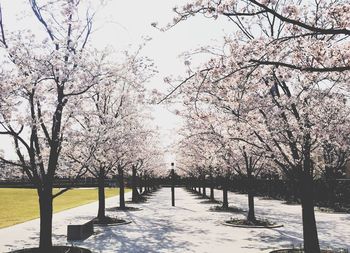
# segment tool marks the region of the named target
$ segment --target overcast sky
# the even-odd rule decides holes
[[[151,26],[151,22],[157,22],[160,27],[164,26],[172,20],[175,15],[172,10],[174,6],[180,6],[187,2],[184,0],[108,0],[103,8],[101,8],[96,17],[94,25],[96,30],[93,38],[93,42],[95,46],[101,49],[106,46],[110,46],[119,51],[126,49],[130,46],[135,47],[141,43],[146,36],[152,39],[144,47],[142,54],[154,60],[156,66],[157,66],[159,73],[153,77],[148,85],[149,89],[155,88],[165,92],[169,87],[162,82],[165,76],[186,76],[185,71],[184,60],[178,56],[186,51],[198,48],[207,45],[218,46],[222,45],[223,37],[233,31],[233,24],[224,18],[220,18],[217,20],[208,19],[201,16],[195,17],[179,24],[166,32],[162,32]],[[28,1],[20,0],[6,0],[1,2],[3,9],[4,22],[7,29],[14,30],[18,27],[20,23],[24,22],[33,29],[42,29],[41,25],[29,23],[28,18],[17,19],[23,16],[23,11],[29,10],[29,6]],[[162,142],[165,148],[177,139],[176,130],[180,124],[180,120],[163,106],[158,106],[154,111],[155,123],[159,126]],[[1,143],[0,148],[5,149],[6,156],[13,156],[6,148],[8,142],[1,138]],[[197,56],[197,61],[205,61],[205,56]],[[169,162],[174,159],[171,154],[167,154],[167,159]]]

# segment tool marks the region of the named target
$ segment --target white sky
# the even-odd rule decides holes
[[[184,61],[177,56],[186,51],[208,45],[221,46],[223,36],[233,31],[233,24],[223,18],[216,20],[208,19],[201,16],[195,17],[179,24],[166,32],[162,32],[151,26],[151,22],[157,22],[160,26],[164,26],[171,21],[175,15],[172,10],[174,6],[180,6],[187,1],[183,0],[109,0],[105,7],[100,10],[95,19],[94,27],[97,28],[93,37],[93,42],[96,47],[101,48],[107,46],[111,46],[117,50],[127,49],[130,44],[135,47],[141,43],[144,37],[148,37],[152,38],[144,48],[142,54],[147,56],[154,60],[159,72],[150,82],[147,86],[151,89],[155,88],[165,92],[170,87],[162,82],[165,76],[186,76],[185,72]],[[164,147],[168,146],[178,138],[176,131],[182,123],[178,117],[167,110],[165,106],[157,106],[154,111],[155,123],[159,127],[161,140]],[[22,14],[22,10],[29,10],[29,6],[28,1],[18,0],[5,0],[0,2],[2,3],[4,23],[8,30],[15,30],[23,20],[28,24],[27,18],[17,21]],[[4,149],[6,157],[14,158],[12,151],[9,150],[7,140],[0,136],[0,149]],[[33,30],[42,29],[40,25],[36,23],[30,25]],[[169,163],[175,159],[170,153],[166,155],[166,159]],[[205,57],[198,56],[197,62],[205,60]]]

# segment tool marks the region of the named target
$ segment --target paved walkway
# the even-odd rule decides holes
[[[276,229],[252,229],[223,226],[220,222],[231,217],[244,218],[243,214],[236,214],[212,212],[208,211],[210,204],[203,204],[203,200],[181,188],[176,189],[176,207],[171,207],[170,188],[163,188],[154,194],[145,204],[133,205],[143,209],[142,211],[126,212],[107,212],[111,216],[117,216],[132,221],[130,225],[102,227],[96,227],[94,235],[84,241],[76,242],[75,245],[86,247],[97,253],[122,252],[140,253],[145,252],[179,252],[217,253],[232,252],[236,253],[269,252],[271,249],[289,247],[293,244],[298,246],[302,241],[301,208],[296,205],[284,205],[280,201],[256,199],[256,215],[267,219],[283,223],[285,227]],[[317,212],[316,215],[320,240],[323,247],[329,247],[350,248],[350,214],[329,214]],[[14,249],[37,246],[39,221],[34,220],[0,230],[0,252],[5,252]],[[54,244],[67,244],[66,237],[66,225],[87,221],[95,216],[97,212],[97,203],[93,203],[58,213],[54,215]],[[246,195],[230,193],[229,198],[230,204],[247,210],[247,199]],[[107,207],[117,206],[118,201],[116,196],[107,200]],[[215,191],[216,197],[221,200],[221,191]],[[130,192],[126,195],[130,198]]]

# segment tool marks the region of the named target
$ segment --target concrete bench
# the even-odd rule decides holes
[[[75,240],[83,240],[91,236],[94,232],[93,221],[89,221],[81,225],[68,225],[67,228],[67,239],[68,241]]]

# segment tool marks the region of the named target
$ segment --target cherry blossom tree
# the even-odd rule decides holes
[[[254,182],[261,172],[267,165],[264,149],[260,147],[257,139],[247,134],[245,130],[249,126],[242,121],[238,121],[236,116],[224,113],[209,111],[207,106],[199,107],[204,101],[197,101],[193,110],[186,110],[194,115],[186,115],[187,119],[191,119],[185,127],[187,133],[184,146],[186,150],[180,152],[188,152],[188,148],[191,147],[192,162],[197,157],[201,159],[201,162],[196,161],[197,166],[195,168],[208,173],[200,165],[210,160],[210,165],[205,166],[211,175],[213,166],[213,160],[218,165],[218,160],[221,161],[221,166],[226,172],[222,172],[220,176],[224,175],[224,179],[220,181],[223,189],[223,208],[228,208],[227,190],[229,187],[228,182],[232,177],[239,178],[247,183],[248,195],[248,211],[247,220],[251,222],[256,222],[254,207]],[[210,157],[206,158],[206,154]]]
[[[126,130],[125,113],[127,110],[121,106],[122,104],[121,99],[125,100],[125,94],[119,94],[120,88],[117,85],[109,85],[103,88],[100,86],[91,90],[91,99],[86,101],[85,110],[75,117],[77,124],[76,129],[72,132],[73,138],[69,138],[69,142],[66,146],[65,153],[66,159],[74,166],[84,166],[90,175],[98,180],[98,185],[99,207],[96,223],[104,223],[109,219],[105,215],[105,179],[112,176],[115,172],[116,166],[120,158],[117,151],[120,145],[125,145]]]
[[[98,179],[99,193],[99,209],[95,223],[105,223],[113,220],[105,216],[105,195],[104,191],[105,183],[105,178],[111,177],[117,172],[119,177],[120,199],[120,208],[125,208],[123,169],[130,164],[135,158],[132,154],[144,137],[139,130],[141,118],[145,118],[139,108],[141,103],[144,103],[144,86],[149,77],[153,72],[152,64],[149,60],[139,56],[140,49],[133,53],[125,52],[125,56],[119,64],[111,64],[110,73],[99,85],[92,88],[85,94],[85,99],[82,103],[83,110],[79,114],[74,117],[75,123],[75,127],[72,132],[73,137],[68,140],[70,144],[66,150],[66,156],[70,162],[79,166],[85,166],[90,175]],[[76,136],[78,136],[74,142],[70,141]]]
[[[157,132],[154,128],[153,130],[146,126],[152,126],[151,122],[147,123],[149,124],[144,124],[143,134],[140,136],[140,140],[138,142],[136,151],[133,157],[134,161],[132,165],[132,202],[144,201],[145,200],[140,194],[143,190],[141,188],[139,193],[137,189],[137,184],[141,184],[138,186],[142,187],[142,183],[141,181],[142,177],[158,177],[165,173],[163,169],[165,165],[164,158],[164,151],[161,150]],[[138,183],[136,177],[138,173],[139,178]],[[146,184],[145,192],[147,193],[148,190]]]
[[[53,182],[57,172],[66,126],[67,128],[72,117],[66,108],[78,107],[82,95],[100,82],[105,75],[104,63],[104,54],[92,49],[89,44],[92,26],[93,13],[86,11],[80,1],[54,1],[42,2],[31,0],[28,5],[40,28],[46,32],[42,41],[42,36],[31,31],[12,31],[6,30],[6,20],[3,20],[0,10],[0,33],[1,53],[6,56],[2,60],[0,120],[1,128],[1,134],[9,136],[13,139],[15,150],[19,161],[10,161],[2,157],[1,161],[22,169],[36,188],[39,197],[40,215],[40,250],[49,252],[52,245],[52,204],[54,197],[61,193],[53,195]],[[79,171],[84,174],[86,170]]]
[[[216,138],[217,142],[221,144],[223,160],[227,163],[227,167],[232,168],[234,174],[234,177],[247,183],[248,207],[247,221],[254,223],[258,222],[255,216],[254,198],[255,192],[255,181],[263,170],[265,170],[268,165],[264,150],[260,148],[256,142],[257,140],[252,139],[251,136],[246,136],[247,131],[238,131],[238,129],[245,129],[246,126],[237,122],[233,122],[233,124],[228,124],[228,119],[226,124],[222,124],[223,130],[222,128],[221,133],[217,131],[212,133]]]
[[[157,130],[153,128],[151,119],[148,113],[144,114],[140,113],[138,118],[134,118],[129,128],[131,131],[130,137],[128,141],[129,144],[127,150],[125,150],[124,157],[118,169],[118,174],[121,182],[122,180],[123,182],[124,174],[131,174],[134,176],[132,181],[135,183],[135,174],[138,173],[141,180],[143,180],[146,194],[150,191],[150,186],[153,186],[151,182],[153,178],[158,177],[163,173],[164,159],[164,153],[160,148]],[[136,202],[144,199],[139,196],[135,185],[133,185],[133,198]],[[119,208],[124,209],[126,208],[124,198],[120,193],[121,198]]]

